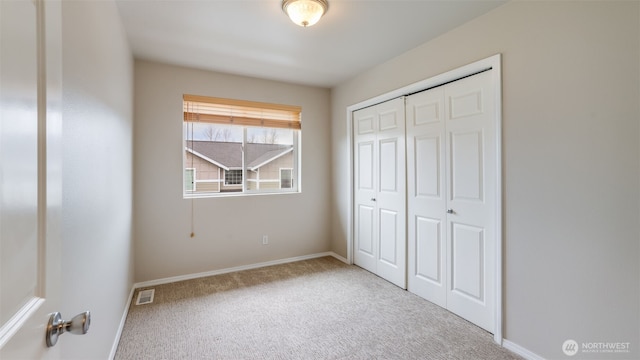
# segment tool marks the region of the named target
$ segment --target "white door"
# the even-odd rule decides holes
[[[0,1],[0,248],[0,359],[36,359],[59,358],[58,348],[47,348],[45,341],[45,329],[51,312],[59,309],[60,267],[60,243],[59,222],[61,197],[60,150],[59,136],[60,122],[59,104],[60,97],[60,3],[22,0],[18,1]],[[47,14],[46,30],[44,26],[43,9]],[[44,60],[45,47],[48,61],[39,63],[38,59]],[[40,41],[46,32],[47,43]],[[46,65],[48,76],[43,72]]]
[[[494,332],[496,252],[496,162],[497,155],[495,109],[490,70],[485,72],[407,97],[408,134],[409,208],[409,290],[451,311],[489,331]]]
[[[354,263],[401,287],[406,289],[406,232],[405,137],[404,98],[399,98],[353,112],[354,136],[354,186],[355,190],[354,223]]]

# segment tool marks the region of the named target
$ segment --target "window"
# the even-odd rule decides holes
[[[184,183],[185,191],[187,191],[191,192],[195,190],[194,182],[195,176],[195,169],[191,168],[186,168],[185,171]]]
[[[299,188],[299,147],[301,132],[300,107],[189,95],[183,95],[184,183],[184,196],[211,196],[233,193],[270,193],[297,192]]]
[[[229,170],[225,171],[225,185],[241,185],[242,183],[242,170]]]
[[[292,181],[293,177],[292,175],[293,169],[289,168],[282,168],[284,169],[280,169],[280,188],[285,189],[291,188],[292,186]]]

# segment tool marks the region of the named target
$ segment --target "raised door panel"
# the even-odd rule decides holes
[[[355,227],[354,235],[355,239],[354,246],[354,262],[359,266],[369,271],[375,272],[378,252],[377,243],[378,234],[377,233],[377,223],[375,207],[365,204],[357,204],[357,208],[355,212]]]
[[[357,128],[356,135],[370,134],[374,134],[375,130],[374,124],[375,118],[373,114],[366,114],[357,118],[355,123]]]
[[[360,205],[357,212],[358,233],[357,250],[360,254],[373,258],[375,249],[374,236],[374,220],[375,210],[372,206]]]
[[[450,188],[451,200],[476,201],[483,202],[484,194],[484,166],[483,162],[484,156],[483,152],[484,148],[483,135],[481,131],[471,131],[467,132],[450,132]]]
[[[441,225],[441,221],[437,219],[431,219],[418,216],[415,221],[416,227],[416,240],[415,238],[416,248],[415,254],[416,262],[415,276],[424,281],[430,282],[438,286],[443,286],[442,257],[440,256],[443,246]]]
[[[452,222],[450,229],[450,267],[448,275],[448,286],[450,290],[447,297],[447,308],[451,311],[488,331],[493,332],[495,320],[493,308],[494,280],[494,274],[490,263],[493,259],[486,230],[480,227]]]
[[[379,154],[380,163],[379,168],[379,176],[380,192],[385,192],[398,193],[398,178],[401,177],[399,173],[399,166],[398,162],[399,158],[398,139],[391,138],[393,139],[387,139],[380,141],[379,146],[380,151]]]
[[[362,142],[357,145],[357,156],[358,160],[356,164],[358,176],[357,186],[358,190],[362,190],[375,191],[374,186],[374,142]]]
[[[412,116],[408,119],[413,127],[430,124],[438,123],[442,123],[442,101],[440,100],[442,89],[438,89],[432,92],[437,96],[435,97],[424,97],[425,100],[418,103],[415,102],[411,104],[412,108]],[[425,91],[423,94],[428,96]]]
[[[404,211],[398,211],[394,209],[388,209],[379,207],[379,254],[376,274],[396,285],[402,288],[406,288],[406,251],[405,224]]]
[[[426,197],[438,199],[441,197],[441,180],[442,176],[441,171],[440,160],[442,156],[441,151],[440,136],[417,136],[413,138],[415,151],[412,154],[415,160],[411,162],[415,169],[413,180],[414,192],[416,197]]]
[[[478,88],[467,89],[466,90],[449,96],[449,105],[450,103],[449,112],[449,120],[454,120],[475,115],[483,114],[483,97],[485,94],[482,89]],[[463,81],[463,79],[457,81]]]
[[[399,222],[398,213],[395,211],[387,209],[379,209],[379,225],[380,223],[379,231],[380,247],[379,260],[387,265],[394,267],[398,267],[400,262],[398,256],[397,248],[396,244],[402,239],[397,239]]]
[[[381,104],[382,110],[378,113],[379,125],[379,131],[381,132],[401,128],[404,126],[399,122],[404,122],[404,118],[401,116],[402,112],[393,104],[389,104],[392,106],[385,106],[388,104]],[[398,101],[391,100],[390,103],[395,103]]]
[[[484,302],[484,296],[485,292],[483,279],[484,279],[485,248],[484,237],[484,232],[482,228],[475,227],[462,224],[452,223],[451,232],[452,245],[451,258],[451,263],[452,275],[451,284],[452,292],[478,302]]]

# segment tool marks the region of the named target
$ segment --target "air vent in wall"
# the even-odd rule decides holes
[[[140,305],[152,303],[154,298],[155,289],[146,289],[148,290],[143,290],[139,291],[138,296],[136,301],[136,305]]]

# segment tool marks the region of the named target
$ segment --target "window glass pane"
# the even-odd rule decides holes
[[[215,124],[192,122],[185,122],[185,139],[188,140],[204,141],[225,142],[235,142],[240,143],[242,142],[243,134],[242,126],[238,126],[219,124]]]
[[[243,127],[230,125],[187,122],[185,126],[185,146],[186,150],[185,167],[195,169],[195,193],[242,192],[242,149]],[[228,175],[229,170],[239,170]]]
[[[280,168],[293,168],[294,160],[294,143],[293,139],[295,130],[284,129],[247,127],[247,143],[245,149],[245,158],[247,173],[247,190],[258,192],[267,192],[277,190],[282,188],[280,182]]]

